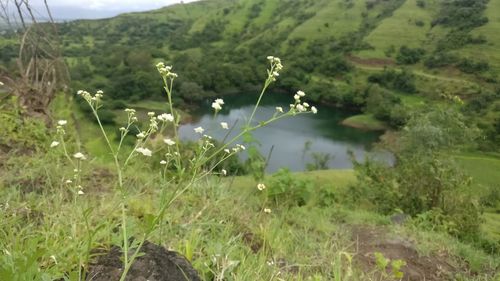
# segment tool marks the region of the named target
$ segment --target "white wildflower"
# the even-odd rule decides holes
[[[276,111],[282,113],[284,112],[282,107],[276,107]]]
[[[72,182],[73,181],[69,179],[64,182],[67,184],[71,184]]]
[[[204,130],[202,127],[198,127],[194,129],[195,132],[201,134],[205,131]]]
[[[58,125],[63,126],[67,124],[67,121],[65,120],[59,120],[58,123]]]
[[[0,81],[0,86],[4,86],[4,83]]]
[[[163,160],[161,160],[160,163],[162,165],[166,165],[167,163],[167,161]]]
[[[316,107],[314,105],[313,107],[312,105],[311,110],[313,114],[317,114],[318,111]]]
[[[174,118],[172,114],[162,113],[164,114],[162,114],[158,116],[158,120],[165,122],[173,122],[174,120]]]
[[[136,151],[144,155],[145,156],[151,157],[152,155],[152,151],[146,148],[140,147],[136,149]]]
[[[267,58],[269,61],[273,61],[274,59],[274,57],[272,56],[267,56]]]
[[[264,211],[264,213],[270,214],[272,211],[270,208],[266,208],[262,211]]]
[[[50,145],[51,148],[56,147],[60,144],[58,141],[53,141]]]
[[[297,101],[301,100],[300,99],[300,97],[297,93],[295,96],[294,94],[294,99]]]
[[[170,146],[175,145],[175,141],[174,141],[170,139],[166,138],[165,140],[164,138],[164,143]]]
[[[81,190],[79,190],[78,193],[78,195],[84,195],[84,192]]]
[[[299,104],[296,106],[296,109],[300,112],[305,112],[306,110],[306,109],[303,105]]]
[[[222,168],[221,173],[223,176],[227,176],[227,170],[223,169]]]
[[[260,183],[257,185],[257,189],[260,191],[264,191],[262,190],[266,189],[266,186],[262,183]]]
[[[121,127],[118,129],[122,132],[126,132],[128,130],[124,127]]]
[[[223,100],[224,99],[219,99],[221,98],[217,99],[216,98],[215,103],[221,104],[219,105],[224,105],[225,104]]]
[[[275,71],[271,74],[275,77],[279,77],[279,73]]]
[[[224,149],[224,152],[228,154],[230,153],[230,150],[228,149]]]
[[[145,138],[145,133],[143,132],[140,133],[135,136],[139,139],[141,139]]]
[[[220,111],[222,108],[220,104],[216,102],[213,102],[212,105],[212,109],[213,107],[216,111]]]
[[[151,117],[155,116],[155,112],[148,112],[148,116]]]
[[[86,160],[86,158],[84,154],[80,152],[78,152],[74,154],[73,157],[80,160]]]
[[[301,91],[300,89],[297,93],[297,95],[301,96],[299,97],[304,97],[306,95],[305,92]]]
[[[228,123],[226,122],[221,122],[220,124],[222,128],[227,130],[228,129],[229,129]]]
[[[306,101],[305,103],[304,101],[303,106],[306,108],[310,107],[310,106]]]

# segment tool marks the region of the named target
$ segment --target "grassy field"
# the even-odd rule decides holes
[[[487,24],[474,30],[471,35],[478,36],[486,36],[487,40],[487,43],[479,45],[470,45],[465,47],[460,53],[473,58],[483,60],[487,62],[493,67],[496,72],[500,71],[500,52],[498,51],[500,48],[500,33],[497,31],[500,30],[500,17],[499,13],[500,9],[500,0],[490,0],[488,3],[488,7],[485,14],[489,20]]]
[[[464,192],[470,192],[470,196],[490,196],[493,189],[500,193],[500,158],[498,157],[476,153],[467,153],[455,156],[459,163],[465,170],[469,174],[473,177],[473,183],[471,189]],[[481,228],[485,235],[485,237],[493,241],[500,241],[500,205],[495,208],[487,209],[483,215],[484,221]]]
[[[456,156],[457,159],[462,167],[472,175],[475,183],[479,185],[495,187],[500,188],[500,158],[488,155],[485,155],[477,153],[470,153]]]
[[[430,29],[430,25],[433,15],[433,11],[437,5],[436,1],[426,1],[427,5],[424,9],[417,6],[417,0],[407,0],[401,7],[394,12],[392,16],[383,20],[364,40],[375,48],[372,50],[365,50],[358,53],[359,56],[365,58],[382,58],[386,57],[385,52],[392,46],[397,50],[404,45],[412,48],[425,46],[428,39],[427,34]],[[422,21],[425,26],[417,26],[416,21]],[[397,40],[392,39],[397,38]]]
[[[354,6],[348,9],[347,10],[345,1],[339,0],[333,1],[318,1],[314,7],[314,10],[317,11],[315,15],[294,29],[288,37],[289,40],[298,38],[302,38],[310,41],[320,38],[327,38],[331,36],[337,38],[342,35],[351,32],[355,32],[361,23],[362,18],[361,14],[364,9],[364,5],[363,1],[353,1]]]
[[[378,120],[371,115],[369,114],[359,114],[361,115],[356,115],[348,118],[342,121],[343,125],[355,128],[367,130],[383,130],[387,129],[387,125],[383,122]]]

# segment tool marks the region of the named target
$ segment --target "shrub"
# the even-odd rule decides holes
[[[421,48],[410,48],[406,46],[401,46],[400,49],[396,59],[399,64],[414,64],[420,61],[423,56],[425,55],[425,51]]]
[[[384,87],[401,91],[408,93],[416,93],[415,79],[414,74],[404,68],[403,71],[397,71],[392,69],[388,70],[389,69],[384,69],[383,73],[377,73],[373,74],[368,77],[368,82],[376,83]]]
[[[281,169],[276,173],[275,173],[269,181],[268,187],[266,189],[266,196],[273,202],[278,205],[295,205],[300,206],[305,205],[308,201],[310,197],[310,191],[313,186],[311,182],[302,179],[298,179],[287,169]]]
[[[462,72],[471,74],[474,73],[478,73],[483,72],[489,70],[490,67],[488,63],[483,61],[479,61],[477,62],[467,58],[465,58],[459,62],[458,67]]]
[[[475,236],[478,232],[480,223],[478,207],[474,198],[462,196],[458,191],[470,187],[471,182],[470,177],[465,174],[452,158],[445,156],[465,144],[471,144],[477,136],[477,130],[466,125],[461,114],[454,107],[442,106],[436,108],[425,110],[412,115],[408,121],[396,144],[391,145],[392,150],[395,154],[396,160],[395,166],[390,168],[385,164],[375,162],[369,159],[363,163],[355,162],[355,168],[359,182],[351,191],[351,196],[356,202],[368,204],[378,211],[388,215],[399,209],[414,217],[424,217],[433,224],[438,223],[449,233],[462,238]]]
[[[440,51],[442,52],[437,52],[431,55],[425,60],[424,65],[429,68],[433,68],[442,67],[453,64],[458,60],[458,56],[445,52]]]

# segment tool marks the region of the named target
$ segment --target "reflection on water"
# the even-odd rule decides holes
[[[266,157],[272,148],[271,157],[267,168],[267,172],[273,172],[283,167],[287,167],[294,171],[304,170],[307,163],[312,163],[311,153],[327,153],[333,156],[327,165],[331,168],[344,169],[353,167],[348,155],[349,150],[353,152],[358,160],[362,160],[367,152],[380,137],[381,132],[369,132],[343,126],[339,124],[348,114],[335,109],[318,107],[319,113],[315,115],[311,114],[301,115],[285,118],[253,132],[253,137],[261,143],[260,152]],[[214,119],[210,107],[211,102],[207,101],[192,123],[182,125],[180,129],[180,135],[182,139],[195,140],[201,136],[194,132],[194,128],[201,126],[206,129],[206,133],[219,140],[223,140],[228,131],[220,128],[220,122],[227,122],[230,126],[236,124],[235,128],[229,137],[235,136],[250,115],[253,109],[252,103],[256,100],[255,96],[242,94],[236,97],[226,98],[223,111]],[[286,110],[289,106],[291,99],[282,95],[275,94],[266,96],[258,110],[254,122],[267,120],[274,114],[276,106],[281,106]],[[389,153],[377,152],[376,157],[392,161]],[[305,144],[310,143],[308,152],[304,154]],[[246,155],[241,155],[243,160]]]

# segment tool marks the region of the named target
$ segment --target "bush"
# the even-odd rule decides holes
[[[382,73],[371,74],[368,78],[368,82],[376,83],[384,87],[408,93],[416,93],[415,79],[414,75],[409,71],[405,69],[402,71],[396,71],[392,69],[390,70],[385,69]]]
[[[351,191],[351,196],[355,202],[367,204],[376,210],[385,214],[390,214],[398,210],[417,218],[426,218],[421,221],[442,226],[447,232],[462,238],[475,236],[479,232],[480,218],[480,213],[474,198],[461,196],[458,191],[470,187],[471,182],[470,177],[463,172],[453,159],[446,156],[450,154],[449,150],[455,149],[464,144],[473,143],[476,135],[476,130],[465,125],[463,118],[457,109],[443,106],[415,114],[409,119],[396,144],[391,144],[392,150],[395,154],[396,160],[395,166],[391,168],[384,164],[378,163],[368,159],[364,163],[354,162],[355,168],[359,182]]]
[[[478,73],[486,71],[490,69],[490,67],[488,63],[483,61],[479,61],[477,62],[467,58],[462,60],[458,63],[458,67],[462,72],[471,74],[474,73]]]
[[[310,182],[305,180],[298,179],[287,169],[281,169],[273,175],[269,182],[267,189],[265,191],[268,198],[278,205],[294,205],[301,206],[305,205],[308,201],[310,197],[310,191],[314,185]]]
[[[433,68],[442,67],[453,64],[458,60],[458,56],[445,52],[436,52],[430,56],[425,60],[424,65],[429,68]]]
[[[409,48],[406,46],[402,46],[400,49],[398,54],[396,58],[398,64],[414,64],[420,61],[421,59],[425,54],[425,50],[421,48]]]

